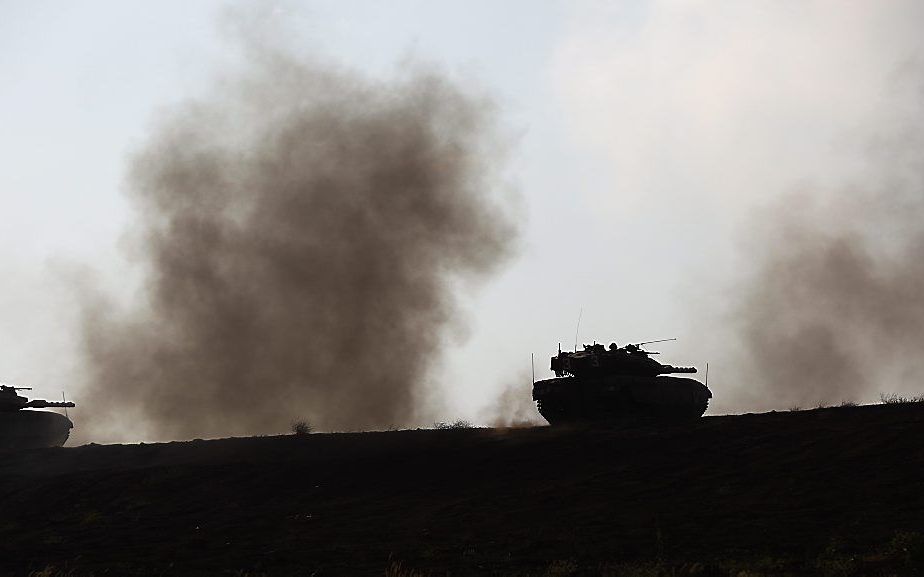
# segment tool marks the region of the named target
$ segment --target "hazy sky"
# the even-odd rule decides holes
[[[450,344],[444,366],[432,378],[447,394],[445,417],[477,420],[505,386],[528,379],[530,353],[536,353],[537,374],[543,376],[558,343],[571,347],[579,311],[584,308],[579,338],[622,342],[676,336],[681,340],[661,347],[670,363],[709,365],[716,411],[735,409],[736,368],[731,359],[730,302],[749,260],[742,249],[761,210],[792,190],[809,185],[829,191],[854,181],[869,170],[869,148],[882,127],[919,102],[921,94],[905,80],[920,80],[924,15],[920,2],[764,1],[533,2],[329,1],[279,3],[275,11],[240,2],[0,2],[0,156],[0,271],[0,380],[34,385],[38,394],[57,398],[62,388],[79,400],[73,284],[94,275],[130,289],[133,270],[125,235],[130,207],[123,195],[126,157],[142,143],[159,108],[200,95],[238,54],[228,41],[229,9],[245,15],[241,27],[276,27],[281,38],[304,56],[384,78],[411,59],[429,62],[492,97],[510,150],[505,181],[518,200],[524,232],[517,260],[484,286],[466,288],[467,328]]]

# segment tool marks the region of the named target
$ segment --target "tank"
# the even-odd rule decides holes
[[[652,421],[679,421],[698,418],[704,414],[712,395],[706,385],[692,378],[669,376],[676,374],[690,374],[698,372],[695,367],[680,367],[660,363],[650,357],[660,353],[643,349],[643,345],[675,339],[663,339],[618,347],[614,342],[608,348],[601,344],[584,345],[582,351],[562,352],[551,358],[551,370],[556,374],[555,378],[536,381],[533,386],[533,398],[541,415],[552,425],[587,422]]]
[[[66,441],[73,426],[72,421],[66,416],[58,413],[31,409],[58,408],[66,408],[75,407],[73,402],[51,402],[39,399],[31,400],[18,394],[20,390],[32,390],[27,387],[17,387],[6,385],[0,385],[0,450],[25,449],[62,446]]]

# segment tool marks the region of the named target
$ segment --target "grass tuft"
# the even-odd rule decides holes
[[[307,435],[313,432],[314,429],[310,422],[306,420],[296,420],[291,425],[291,432],[296,435]]]

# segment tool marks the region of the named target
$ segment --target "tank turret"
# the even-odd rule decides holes
[[[606,347],[596,342],[573,352],[558,351],[551,359],[551,369],[557,378],[534,382],[533,395],[541,414],[552,424],[559,422],[626,418],[653,417],[673,419],[692,416],[699,417],[706,411],[711,393],[705,385],[691,378],[670,377],[664,375],[697,373],[696,368],[662,364],[650,357],[661,353],[642,349],[644,345],[676,339],[663,339],[630,344],[620,348],[615,342]]]
[[[18,449],[61,446],[66,442],[73,424],[67,416],[52,412],[31,410],[32,409],[59,408],[70,408],[76,405],[71,402],[57,402],[40,399],[29,400],[26,396],[18,395],[18,391],[31,390],[31,387],[16,387],[8,385],[0,385],[0,449]]]
[[[640,346],[664,340],[630,344],[620,348],[614,342],[607,348],[600,344],[584,345],[583,351],[567,352],[559,351],[557,355],[551,359],[551,370],[558,376],[591,377],[624,375],[647,376],[655,376],[667,374],[696,373],[696,367],[678,367],[662,364],[649,357],[661,353],[643,350]]]

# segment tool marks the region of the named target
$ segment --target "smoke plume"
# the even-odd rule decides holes
[[[293,419],[308,419],[316,428],[341,430],[405,425],[428,419],[427,376],[439,360],[444,330],[460,322],[454,286],[489,275],[508,257],[515,230],[503,204],[489,194],[497,186],[499,145],[492,129],[491,106],[429,69],[406,72],[386,82],[301,62],[281,53],[250,55],[248,69],[223,80],[213,96],[174,107],[158,119],[155,130],[132,161],[127,185],[136,210],[133,232],[145,278],[139,300],[124,310],[97,293],[90,298],[84,330],[90,378],[83,403],[99,416],[89,425],[98,437],[181,438],[285,431]]]
[[[903,114],[901,120],[879,127],[880,135],[874,141],[865,177],[836,191],[807,189],[788,195],[773,209],[759,213],[760,221],[749,255],[756,266],[744,285],[736,315],[738,331],[747,353],[743,363],[752,373],[746,382],[757,386],[749,406],[810,406],[847,400],[871,401],[882,392],[920,392],[920,378],[924,371],[924,275],[924,137],[918,130],[924,120],[924,90],[916,90],[916,109]],[[924,78],[922,72],[912,77],[916,83]]]
[[[920,258],[924,232],[924,148],[921,137],[924,70],[922,64],[924,5],[912,0],[849,4],[828,0],[809,0],[797,3],[651,0],[642,9],[627,3],[584,4],[556,61],[556,72],[576,136],[604,153],[611,186],[601,187],[594,201],[613,235],[599,244],[620,247],[628,238],[635,250],[607,251],[619,273],[619,299],[607,299],[605,305],[619,311],[621,326],[687,326],[676,333],[685,358],[711,361],[710,381],[716,411],[764,410],[845,400],[876,400],[880,392],[912,393],[923,371],[919,352],[924,346],[924,270]]]

